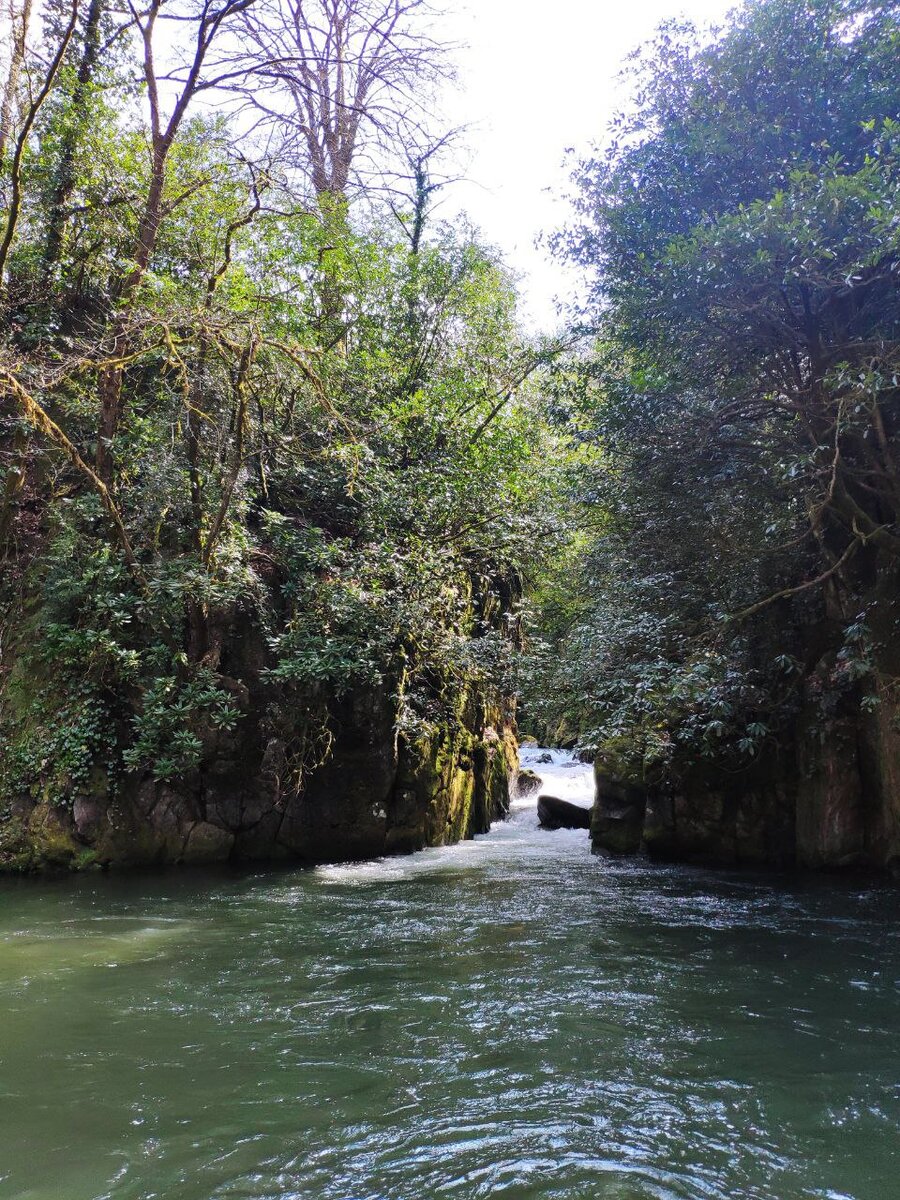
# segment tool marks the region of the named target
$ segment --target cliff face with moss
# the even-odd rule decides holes
[[[94,499],[56,456],[31,454],[13,498],[0,595],[0,870],[262,860],[323,861],[407,851],[483,832],[507,810],[507,776],[516,763],[514,708],[504,681],[517,636],[513,614],[521,586],[511,557],[483,554],[455,529],[474,478],[465,472],[433,502],[407,487],[392,453],[373,457],[363,480],[355,459],[315,454],[305,470],[267,476],[265,510],[256,499],[232,513],[228,543],[205,564],[178,521],[159,525],[136,574],[110,538]],[[1,445],[15,449],[18,426],[14,423]],[[414,459],[408,467],[427,488]],[[252,495],[259,481],[243,477]]]
[[[0,776],[5,800],[0,819],[0,870],[24,871],[278,860],[308,863],[378,856],[452,842],[486,830],[509,809],[509,779],[517,764],[514,706],[483,680],[430,677],[427,718],[411,722],[396,680],[358,686],[342,695],[303,692],[272,679],[272,658],[257,630],[247,626],[222,640],[217,669],[206,684],[228,700],[229,721],[221,722],[208,709],[183,707],[179,729],[169,725],[168,736],[191,734],[198,752],[182,770],[127,768],[122,756],[129,749],[106,740],[107,762],[94,755],[87,769],[65,770],[50,715],[55,709],[58,723],[73,717],[66,697],[55,692],[52,674],[28,681],[26,661],[10,665],[4,701],[8,739]],[[136,711],[127,712],[127,696],[107,697],[106,712],[123,737],[133,733]],[[46,737],[44,761],[29,775],[22,760],[40,753],[39,737]]]
[[[864,672],[847,671],[847,659],[834,650],[812,656],[778,740],[749,762],[722,754],[716,759],[676,760],[667,776],[625,768],[599,756],[595,769],[597,788],[591,826],[593,847],[600,853],[623,854],[644,851],[657,860],[725,864],[796,866],[817,869],[871,869],[900,874],[900,706],[897,701],[898,644],[894,634],[896,604],[884,593],[868,607],[870,624]]]
[[[298,110],[292,79],[274,74],[243,2],[211,15],[177,0],[171,15],[196,53],[191,70],[156,94],[180,50],[151,22],[135,42],[101,3],[72,8],[69,20],[33,21],[7,89],[0,163],[0,867],[287,858],[306,861],[400,851],[469,835],[503,811],[513,747],[508,664],[522,579],[534,566],[554,524],[546,425],[531,377],[548,353],[518,325],[514,285],[498,255],[462,217],[448,224],[434,215],[448,138],[421,125],[419,103],[443,51],[419,30],[417,8],[368,16],[340,3],[315,19],[303,8],[268,13],[266,34],[294,62],[297,45],[337,64]],[[207,102],[225,44],[248,104],[265,97],[258,124],[231,120],[228,105]],[[353,94],[353,121],[334,126]]]
[[[360,696],[335,715],[334,742],[324,763],[312,769],[300,788],[282,784],[287,770],[285,747],[275,738],[260,742],[257,731],[212,744],[191,778],[169,784],[134,776],[113,789],[100,773],[70,799],[24,797],[11,803],[0,825],[0,870],[31,871],[46,869],[260,861],[323,862],[373,857],[450,843],[485,831],[508,811],[508,781],[517,761],[513,727],[503,705],[468,704],[462,719],[412,743],[394,735],[392,707],[383,695]]]

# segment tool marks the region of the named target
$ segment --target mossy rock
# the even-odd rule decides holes
[[[33,849],[28,838],[26,824],[19,818],[10,818],[0,826],[0,870],[8,872],[26,872],[34,869],[34,858]]]
[[[85,859],[85,847],[75,839],[60,813],[44,801],[34,809],[27,821],[20,818],[11,818],[0,829],[0,870],[23,873],[48,869],[80,869],[89,864]]]
[[[530,796],[541,790],[543,782],[540,776],[535,772],[528,768],[523,768],[518,770],[515,776],[515,791],[519,796],[526,797]]]

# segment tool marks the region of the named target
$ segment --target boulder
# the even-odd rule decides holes
[[[541,795],[538,800],[537,810],[539,822],[542,828],[550,830],[557,830],[562,828],[579,829],[590,829],[591,810],[558,798],[547,795]]]
[[[517,771],[514,783],[514,794],[521,797],[528,797],[541,790],[542,783],[542,779],[537,773],[529,769],[525,768]]]

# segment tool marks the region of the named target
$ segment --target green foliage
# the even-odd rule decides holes
[[[118,555],[104,542],[91,539],[85,527],[97,518],[93,497],[82,497],[68,505],[62,523],[41,564],[43,590],[36,613],[23,630],[13,675],[7,688],[0,729],[9,748],[2,775],[3,794],[8,800],[21,793],[47,796],[57,804],[69,800],[95,782],[99,770],[106,786],[115,786],[126,769],[148,768],[157,779],[169,779],[198,765],[202,744],[197,729],[233,730],[239,714],[229,694],[218,685],[213,672],[189,662],[180,642],[185,603],[197,603],[191,576],[160,572],[146,596],[138,596]]]
[[[207,763],[254,721],[264,735],[324,745],[329,708],[353,691],[382,690],[395,699],[398,727],[410,732],[460,717],[460,697],[501,682],[509,666],[512,612],[525,579],[557,543],[565,500],[550,474],[548,433],[532,377],[554,348],[525,341],[516,325],[514,290],[500,262],[470,228],[425,223],[413,250],[405,216],[373,201],[357,210],[340,194],[299,202],[290,166],[239,140],[225,118],[188,115],[167,148],[152,244],[141,245],[158,162],[133,85],[132,46],[108,43],[84,88],[78,82],[86,27],[75,42],[27,149],[23,207],[0,297],[4,317],[0,366],[48,416],[42,425],[30,411],[29,490],[42,524],[22,538],[23,518],[2,550],[23,586],[3,591],[2,734],[15,749],[0,771],[9,798],[46,790],[61,803],[102,778],[111,790],[138,776],[173,781]],[[119,390],[112,436],[99,411],[112,386]],[[0,426],[0,470],[15,429]],[[15,682],[30,677],[45,682],[32,693]]]
[[[187,682],[175,676],[157,676],[143,692],[141,711],[133,717],[133,738],[121,756],[125,767],[133,770],[148,767],[156,780],[171,780],[199,766],[203,745],[196,728],[201,721],[216,731],[230,731],[236,726],[240,713],[228,694],[219,686],[213,673],[200,667]]]
[[[563,631],[551,615],[552,636],[527,683],[529,699],[550,729],[560,726],[620,758],[632,772],[672,772],[700,755],[740,765],[790,737],[808,673],[829,649],[838,661],[818,699],[823,717],[849,689],[865,695],[876,669],[877,645],[861,651],[859,613],[873,605],[873,586],[893,571],[900,545],[896,440],[900,427],[900,269],[897,115],[900,110],[900,9],[867,0],[750,0],[713,36],[701,36],[688,25],[668,24],[634,61],[635,106],[613,124],[606,153],[579,168],[582,223],[559,238],[558,247],[591,270],[595,288],[585,320],[595,326],[595,348],[566,366],[562,421],[601,444],[607,458],[585,472],[581,486],[608,521],[583,560],[578,596]]]
[[[48,688],[34,695],[18,693],[14,682],[11,686],[10,699],[16,707],[16,720],[1,725],[5,745],[3,771],[0,777],[0,812],[23,794],[50,799],[54,803],[64,803],[89,784],[93,768],[111,752],[110,713],[93,688],[87,685],[63,697]]]

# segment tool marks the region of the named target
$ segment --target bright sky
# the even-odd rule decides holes
[[[467,44],[457,54],[461,86],[447,106],[451,123],[471,126],[464,139],[470,153],[466,182],[456,185],[442,215],[450,215],[453,208],[464,208],[520,276],[525,321],[533,327],[550,331],[556,324],[554,296],[563,295],[574,285],[534,242],[538,234],[564,223],[567,209],[562,197],[567,187],[567,171],[563,163],[567,146],[583,151],[602,136],[609,118],[625,100],[617,75],[627,55],[664,19],[684,14],[699,23],[719,20],[733,4],[730,0],[545,0],[447,0],[451,38]]]

